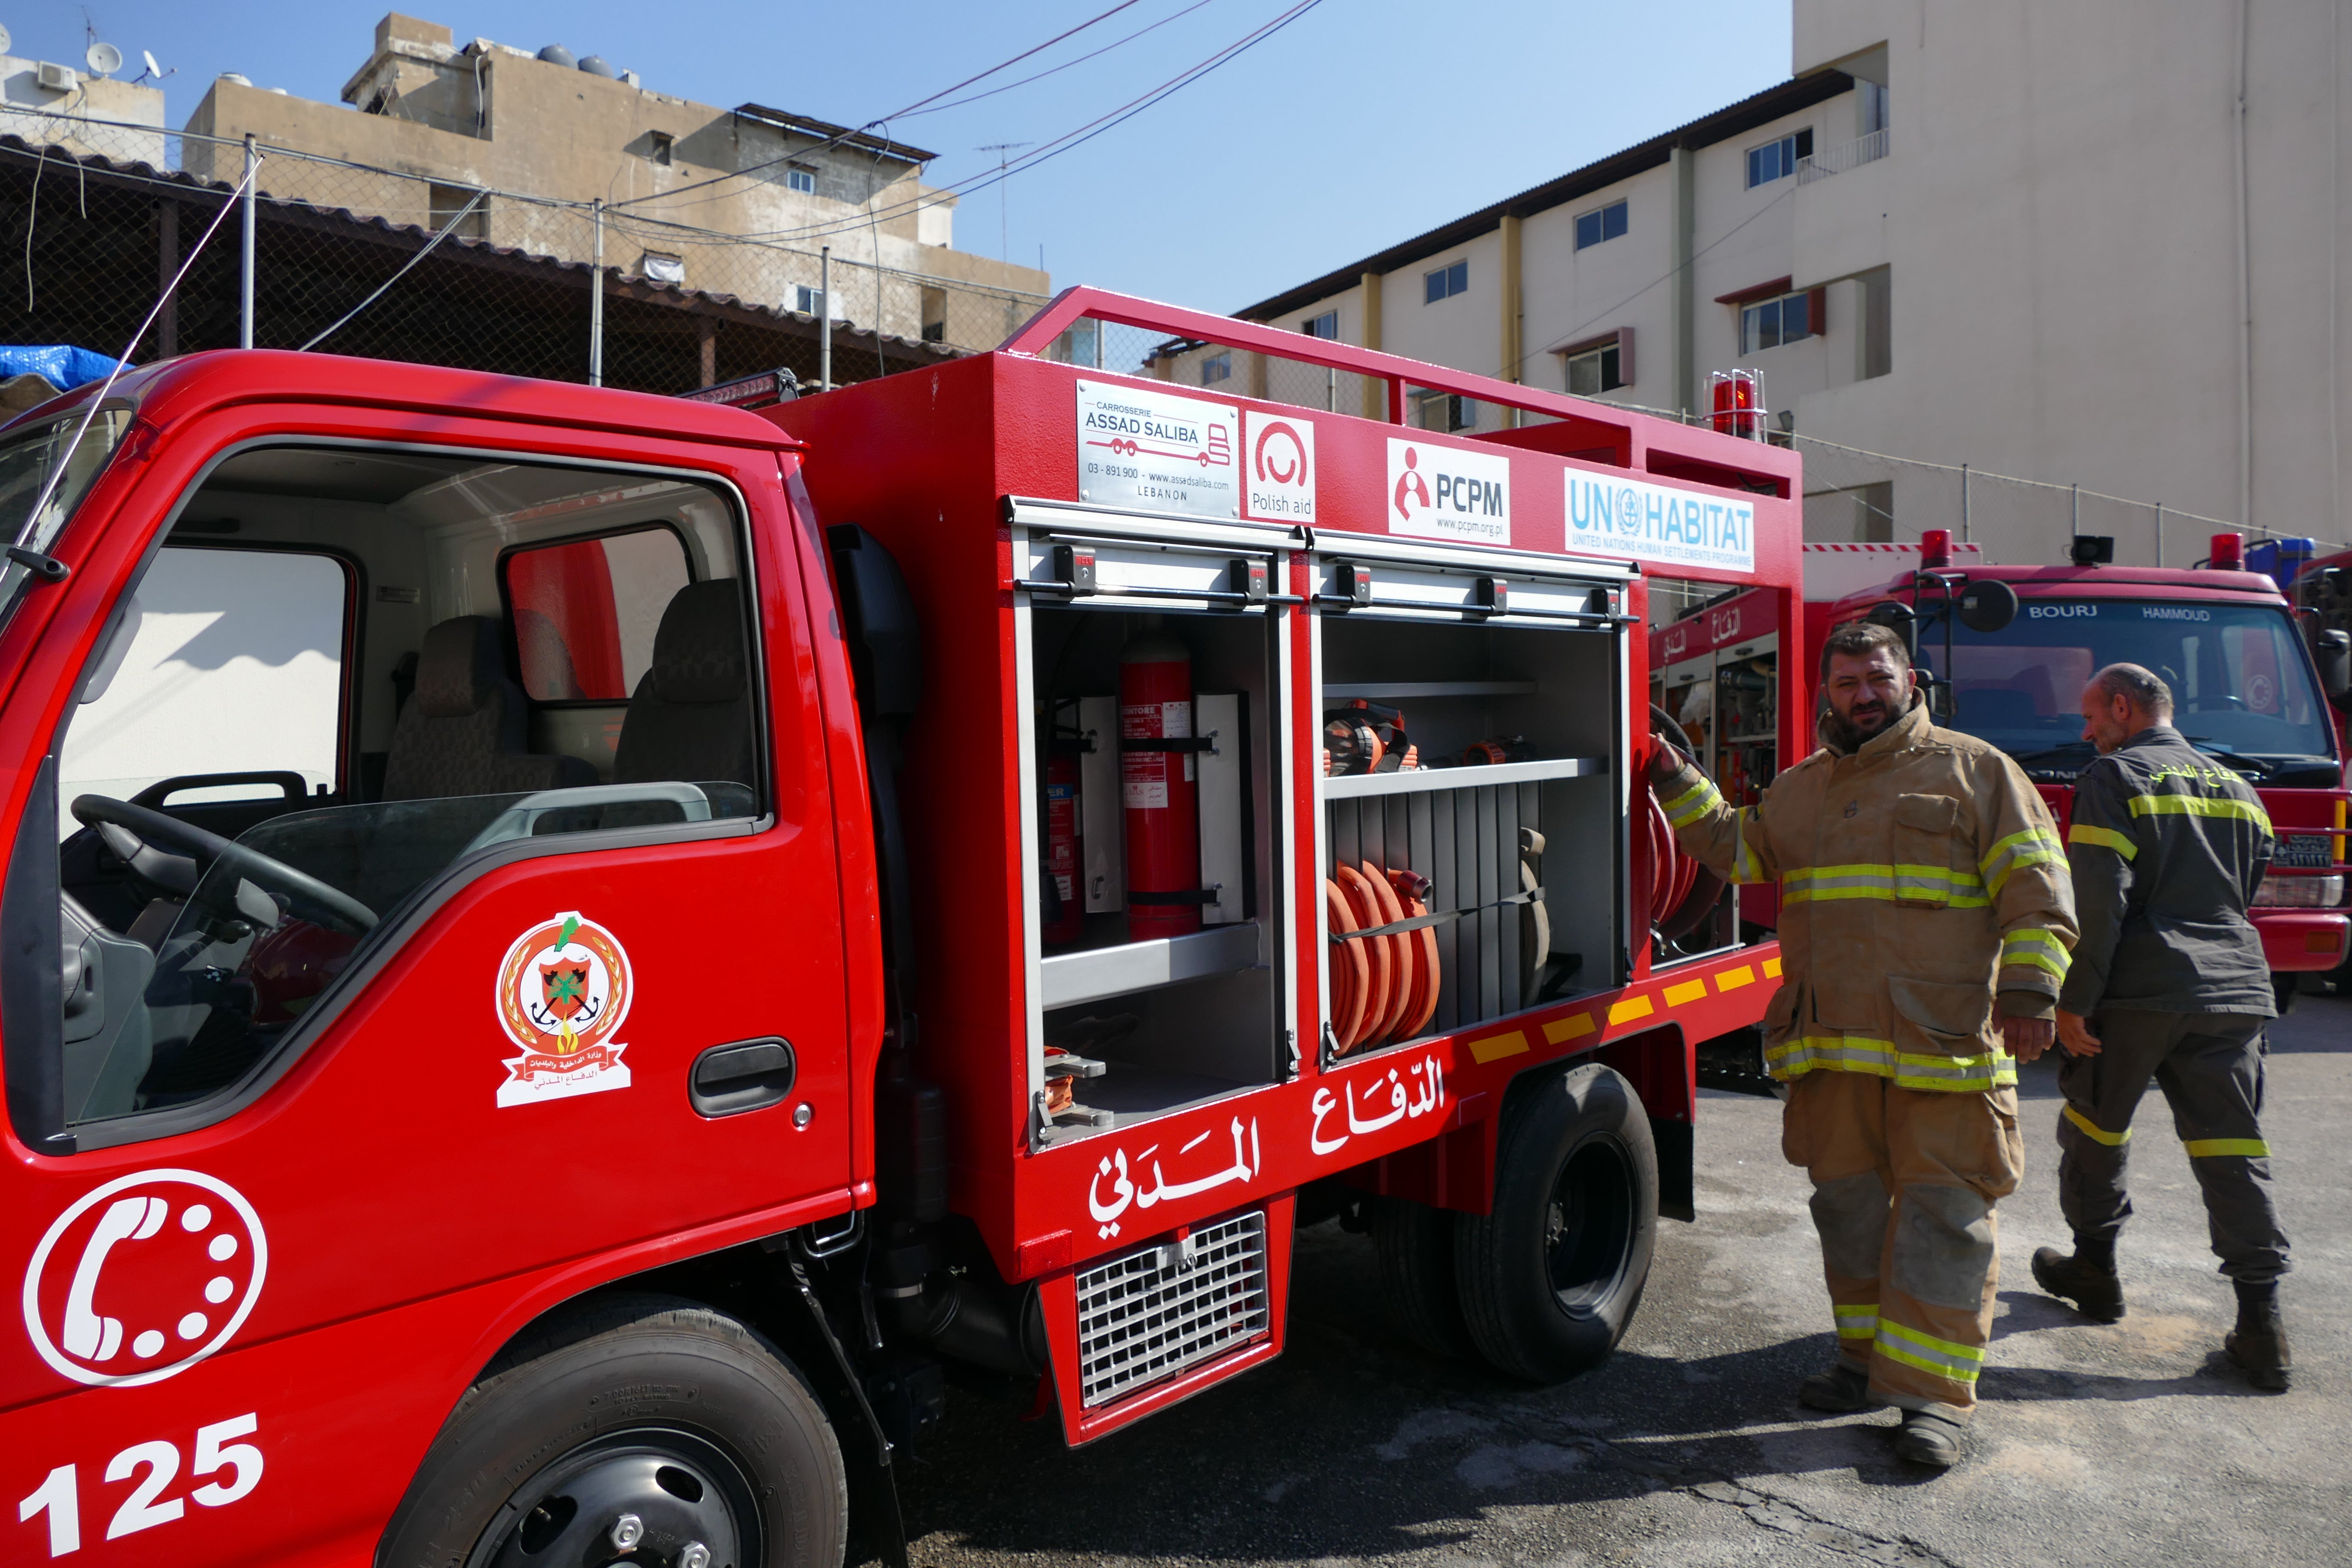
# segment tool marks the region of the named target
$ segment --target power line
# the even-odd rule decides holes
[[[1043,79],[1115,50],[1209,4],[1213,0],[1195,0],[1192,4],[1096,50],[1013,82],[943,104],[936,104],[912,111],[902,118],[911,118],[964,106]]]
[[[1141,0],[1120,0],[1111,7],[1049,39],[904,108],[825,140],[812,148],[796,150],[743,170],[734,171],[671,191],[631,199],[623,205],[672,196],[754,174],[797,157],[822,151],[895,119],[898,119],[1026,59],[1134,5]]]

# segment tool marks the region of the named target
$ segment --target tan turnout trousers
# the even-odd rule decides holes
[[[2016,1189],[2024,1158],[2013,1086],[1969,1094],[1903,1089],[1876,1075],[1815,1071],[1793,1082],[1784,1114],[1783,1152],[1789,1162],[1806,1169],[1815,1187],[1810,1205],[1819,1235],[1842,1361],[1868,1373],[1872,1395],[1896,1407],[1971,1411],[1991,1327],[1998,1276],[1996,1201]]]

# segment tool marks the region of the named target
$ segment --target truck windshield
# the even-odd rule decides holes
[[[2107,664],[2130,661],[2155,671],[2173,689],[2176,727],[2211,752],[2263,759],[2334,757],[2335,751],[2327,718],[2291,621],[2283,607],[2176,602],[2028,599],[2010,626],[1990,635],[1954,626],[1951,677],[1958,706],[1953,724],[2021,759],[2074,765],[2092,754],[2081,742],[2080,692],[2092,674]],[[1922,663],[1943,675],[1944,627],[1932,620],[1923,625],[1919,640]]]
[[[0,546],[17,543],[46,553],[106,464],[130,423],[129,409],[104,409],[92,418],[77,446],[73,441],[84,412],[78,408],[66,416],[0,439]],[[0,576],[0,624],[12,613],[17,591],[29,574],[26,566],[9,560]],[[69,463],[37,519],[29,518],[33,508],[70,447]]]

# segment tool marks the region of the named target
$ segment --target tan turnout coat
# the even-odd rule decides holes
[[[1850,755],[1826,746],[1780,773],[1755,807],[1729,808],[1705,775],[1689,764],[1657,794],[1684,848],[1736,882],[1780,886],[1783,981],[1766,1015],[1766,1065],[1783,1080],[1822,1070],[1875,1074],[1906,1089],[1970,1092],[2016,1082],[1994,1013],[1995,992],[2034,992],[2044,1014],[2064,977],[2077,932],[2066,854],[2044,804],[2017,766],[1992,745],[1933,726],[1916,697],[1907,712]]]

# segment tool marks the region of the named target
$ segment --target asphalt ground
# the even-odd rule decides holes
[[[2067,1242],[2055,1195],[2057,1089],[2050,1062],[2024,1073],[2028,1175],[2000,1208],[2000,1304],[1969,1456],[1949,1473],[1921,1472],[1891,1456],[1892,1411],[1822,1420],[1794,1405],[1795,1384],[1834,1354],[1803,1173],[1780,1161],[1776,1101],[1709,1093],[1700,1111],[1696,1224],[1665,1222],[1644,1302],[1617,1354],[1595,1373],[1538,1390],[1413,1349],[1385,1323],[1369,1241],[1328,1223],[1298,1233],[1288,1346],[1277,1362],[1076,1453],[1011,1390],[954,1389],[943,1430],[915,1455],[903,1481],[914,1562],[940,1565],[1110,1563],[1654,1564],[1702,1568],[1736,1564],[2346,1564],[2352,1552],[2352,999],[2308,994],[2272,1035],[2265,1131],[2296,1268],[2283,1288],[2296,1381],[2284,1396],[2251,1391],[2219,1352],[2235,1308],[2210,1255],[2199,1193],[2159,1097],[2143,1102],[2132,1147],[2136,1210],[2119,1253],[2129,1312],[2116,1326],[2090,1325],[2035,1289],[2026,1263],[2035,1246]]]

